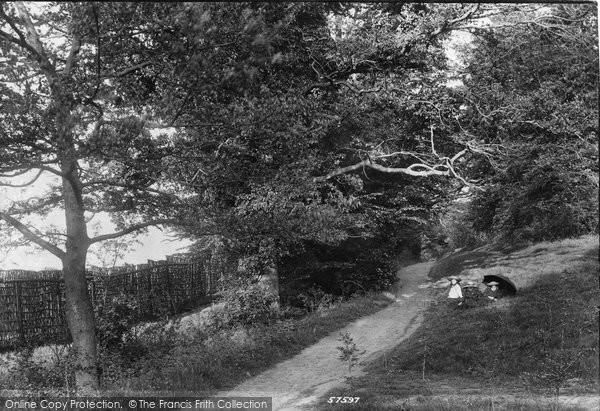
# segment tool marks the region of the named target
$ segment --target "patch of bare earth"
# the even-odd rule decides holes
[[[400,281],[395,288],[396,303],[372,315],[365,317],[326,337],[294,357],[248,380],[229,391],[216,394],[220,396],[250,396],[273,397],[273,410],[288,410],[319,409],[320,398],[333,388],[347,386],[348,367],[339,360],[340,333],[348,332],[361,352],[366,351],[360,358],[360,362],[352,370],[352,377],[363,374],[364,366],[369,362],[383,355],[409,336],[417,329],[422,320],[422,313],[429,303],[426,291],[417,287],[427,279],[427,275],[432,263],[422,263],[403,268],[399,273]]]

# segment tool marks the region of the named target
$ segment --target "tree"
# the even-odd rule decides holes
[[[221,85],[218,93],[208,93],[206,83],[191,83],[188,76],[178,77],[180,93],[168,98],[177,101],[194,101],[177,117],[180,122],[203,118],[205,124],[187,128],[176,137],[181,158],[194,158],[194,162],[178,160],[173,169],[196,194],[196,209],[220,222],[220,230],[259,273],[276,266],[283,256],[315,244],[335,246],[351,237],[370,238],[381,233],[381,226],[411,228],[426,219],[448,183],[469,184],[461,175],[473,151],[459,135],[460,130],[453,117],[461,102],[446,91],[442,37],[478,15],[481,7],[452,5],[302,4],[243,4],[244,25],[235,30],[238,14],[229,6],[205,4],[194,6],[192,21],[202,20],[204,27],[215,27],[210,36],[226,37],[228,46],[212,58],[232,65],[211,81]],[[213,66],[201,64],[198,76],[202,79],[215,72]],[[233,37],[220,34],[220,30],[237,32]]]
[[[0,220],[22,234],[24,238],[50,252],[62,261],[66,293],[66,316],[76,354],[75,372],[78,389],[82,392],[96,391],[99,387],[96,366],[96,347],[93,310],[87,292],[85,269],[87,250],[93,243],[114,239],[149,226],[177,222],[173,217],[181,202],[161,171],[169,154],[170,143],[166,136],[149,132],[152,114],[149,104],[155,91],[154,78],[180,41],[173,28],[177,6],[164,4],[113,4],[91,3],[27,4],[15,2],[0,4],[0,94],[0,184],[5,187],[27,187],[48,176],[52,177],[47,195],[13,202],[0,211]],[[62,233],[43,233],[28,224],[26,218],[30,214],[44,215],[54,208],[64,209],[66,231]],[[94,213],[110,212],[119,231],[89,237],[88,222]]]
[[[466,53],[467,68],[464,78],[464,88],[461,92],[464,103],[460,122],[469,133],[483,137],[486,142],[502,150],[504,154],[502,160],[473,165],[473,173],[484,176],[486,182],[477,193],[471,206],[471,222],[476,231],[494,234],[495,238],[504,241],[527,240],[552,240],[598,231],[598,106],[597,99],[598,63],[597,13],[593,5],[554,5],[523,8],[519,13],[494,18],[489,25],[471,28],[475,37],[471,50]]]

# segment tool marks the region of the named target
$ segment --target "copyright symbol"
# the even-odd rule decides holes
[[[128,404],[129,406],[129,408],[137,408],[137,401],[135,400],[130,400]]]

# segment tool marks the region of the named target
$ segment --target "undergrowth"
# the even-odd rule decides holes
[[[264,370],[278,362],[293,356],[330,333],[361,317],[375,312],[392,302],[379,294],[356,296],[346,301],[332,301],[325,307],[319,307],[299,318],[296,311],[284,308],[277,310],[271,305],[272,301],[269,297],[260,298],[258,303],[248,307],[250,297],[257,293],[252,289],[248,289],[243,293],[229,296],[225,304],[209,317],[210,323],[190,334],[179,334],[174,327],[166,326],[167,322],[158,323],[138,333],[127,333],[121,344],[99,345],[99,359],[102,386],[105,392],[116,395],[128,395],[150,393],[191,393],[207,395],[234,386],[243,380]],[[32,360],[32,353],[30,349],[17,354],[8,374],[0,376],[0,387],[6,390],[23,390],[40,393],[66,394],[69,387],[64,383],[65,379],[71,380],[61,361],[49,361],[42,365]],[[58,378],[46,379],[42,375],[54,375]]]
[[[379,310],[390,301],[371,295],[348,300],[326,310],[316,311],[300,319],[288,318],[280,318],[267,323],[239,325],[232,328],[209,328],[188,339],[166,339],[155,355],[148,356],[130,367],[136,371],[125,378],[117,378],[105,386],[110,392],[125,393],[148,391],[191,392],[209,394],[221,389],[233,387],[244,379],[263,371],[278,362],[291,357],[330,333],[359,318]],[[120,370],[116,375],[122,375]]]

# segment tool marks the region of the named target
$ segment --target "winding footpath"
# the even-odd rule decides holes
[[[364,365],[383,355],[409,336],[417,329],[422,320],[422,314],[429,303],[425,291],[417,286],[427,281],[427,275],[433,263],[429,262],[405,267],[398,272],[399,281],[394,288],[396,302],[375,314],[362,318],[340,330],[334,332],[290,359],[282,362],[270,369],[248,380],[229,391],[217,394],[218,396],[255,397],[273,397],[273,410],[295,410],[320,409],[318,400],[332,388],[345,386],[345,378],[348,372],[347,367],[338,359],[339,351],[336,347],[340,346],[339,334],[348,332],[361,352],[367,350],[360,358],[360,363],[353,368],[352,376],[357,376],[363,374]]]

